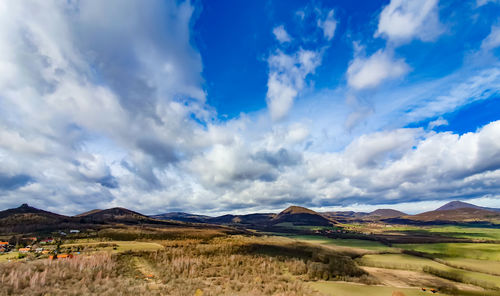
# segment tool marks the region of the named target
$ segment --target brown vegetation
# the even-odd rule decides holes
[[[31,261],[22,261],[0,264],[0,295],[75,295],[88,294],[111,295],[192,295],[196,293],[203,295],[316,295],[305,282],[318,279],[331,280],[339,279],[346,280],[366,277],[366,273],[355,265],[351,258],[322,247],[263,237],[226,236],[222,237],[216,236],[209,238],[191,238],[167,240],[163,241],[164,249],[152,252],[127,252],[119,254],[97,253],[90,255],[78,255],[73,258],[52,260],[42,259]]]

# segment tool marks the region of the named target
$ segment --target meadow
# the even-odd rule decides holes
[[[471,227],[451,225],[446,225],[444,226],[423,226],[419,227],[415,226],[394,226],[384,229],[384,232],[391,232],[411,234],[426,234],[444,236],[467,239],[482,241],[486,241],[491,242],[500,241],[500,228],[480,227]]]
[[[56,259],[18,260],[0,264],[0,295],[75,295],[88,294],[111,295],[267,295],[319,295],[307,282],[319,280],[350,280],[361,281],[369,276],[356,265],[352,258],[317,245],[302,244],[290,239],[274,237],[226,236],[222,237],[191,239],[177,239],[140,242],[115,241],[103,242],[73,242],[60,247],[66,249],[80,247],[80,254],[71,259]],[[142,247],[151,248],[143,251]]]
[[[491,240],[487,243],[398,244],[390,246],[375,240],[329,238],[318,235],[281,234],[277,235],[251,234],[232,234],[227,229],[190,229],[185,231],[181,228],[159,229],[144,227],[119,227],[103,229],[91,238],[67,239],[59,247],[61,252],[75,254],[73,259],[47,260],[48,255],[36,256],[30,254],[25,258],[17,260],[17,252],[0,255],[0,295],[146,295],[342,295],[346,296],[379,295],[425,295],[421,289],[436,289],[439,295],[498,295],[500,288],[500,245]],[[409,226],[383,227],[375,225],[382,233],[385,229],[408,234]],[[435,229],[437,233],[460,231],[454,226],[440,226]],[[486,230],[482,236],[494,237],[496,231]],[[467,229],[462,235],[479,232],[474,229]],[[424,231],[432,231],[429,226]]]
[[[383,252],[385,251],[389,252],[393,249],[377,241],[372,240],[350,239],[336,239],[315,235],[302,235],[284,234],[286,237],[300,241],[305,242],[324,245],[331,247],[339,247],[338,250],[355,251],[365,253],[374,252]]]

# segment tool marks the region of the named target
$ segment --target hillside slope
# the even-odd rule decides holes
[[[332,225],[336,222],[316,212],[306,208],[297,206],[291,206],[277,215],[272,219],[271,223],[275,225],[281,223],[289,222],[295,225],[301,225],[324,226]]]
[[[469,203],[458,201],[452,201],[442,206],[435,210],[436,211],[453,210],[467,208],[479,209],[493,211],[499,211],[500,213],[500,209],[495,208],[483,207],[479,206]]]

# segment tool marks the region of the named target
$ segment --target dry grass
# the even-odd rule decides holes
[[[260,237],[228,236],[209,239],[180,239],[163,241],[164,249],[149,252],[141,251],[131,251],[115,254],[103,252],[77,256],[72,259],[22,261],[0,264],[0,295],[165,295],[237,295],[317,295],[305,281],[321,279],[340,279],[347,280],[366,276],[364,272],[355,265],[352,259],[325,248],[276,239]]]
[[[124,293],[127,294],[127,288],[117,284],[123,282],[127,282],[127,279],[120,275],[120,271],[123,269],[111,255],[106,253],[100,253],[89,256],[78,256],[72,259],[68,259],[50,260],[46,259],[27,262],[16,262],[0,264],[0,287],[0,295],[10,295],[14,294],[29,295],[80,295],[84,294],[117,295]],[[139,286],[137,290],[141,290]]]

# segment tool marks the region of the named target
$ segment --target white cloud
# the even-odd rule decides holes
[[[0,208],[12,207],[24,202],[59,212],[71,214],[90,209],[123,206],[146,213],[179,210],[210,213],[243,209],[248,211],[281,209],[285,204],[296,203],[311,207],[359,203],[390,203],[412,200],[435,200],[466,197],[482,197],[498,191],[500,176],[500,122],[492,122],[480,130],[462,135],[419,129],[398,129],[408,120],[432,117],[477,99],[486,99],[488,89],[498,89],[500,73],[496,64],[486,71],[471,72],[466,69],[447,80],[440,80],[388,93],[381,90],[379,96],[388,97],[376,106],[380,122],[369,122],[366,130],[345,134],[341,127],[347,113],[342,89],[323,92],[325,105],[310,109],[311,115],[285,119],[296,98],[306,89],[308,75],[314,73],[321,61],[322,53],[303,49],[291,54],[277,51],[268,58],[269,71],[267,101],[272,119],[263,111],[222,122],[216,120],[213,110],[204,103],[201,56],[191,45],[190,25],[194,7],[187,2],[162,1],[142,3],[141,14],[135,13],[134,2],[71,1],[9,2],[0,2],[0,151]],[[348,81],[353,88],[363,90],[377,86],[383,81],[403,76],[409,70],[403,59],[395,59],[392,52],[382,50],[368,57],[357,55],[349,66]],[[299,101],[307,110],[314,102],[305,99]],[[360,116],[372,109],[358,109]],[[160,11],[171,11],[166,18]],[[204,121],[200,125],[191,116]]]
[[[334,10],[330,10],[327,15],[328,16],[324,19],[318,19],[317,23],[318,27],[319,27],[323,30],[324,36],[329,42],[334,36],[337,24],[337,22],[334,18]]]
[[[284,43],[291,42],[292,39],[291,38],[285,29],[283,25],[279,25],[281,26],[276,27],[273,29],[273,33],[275,37],[280,43]]]
[[[293,104],[293,101],[304,87],[307,75],[313,73],[321,61],[321,55],[317,52],[306,50],[300,50],[292,55],[288,55],[280,51],[269,57],[268,62],[270,70],[268,81],[267,101],[270,113],[273,120],[280,120],[286,116]]]
[[[438,0],[391,0],[390,4],[385,7],[381,13],[377,30],[375,36],[381,36],[395,43],[404,43],[410,41],[415,38],[424,41],[432,41],[444,31],[439,21],[438,6]]]
[[[482,41],[481,45],[481,49],[484,50],[490,50],[496,48],[500,46],[500,26],[492,26],[490,34]]]
[[[441,117],[439,117],[439,118],[433,121],[429,122],[428,127],[428,129],[432,129],[436,127],[443,126],[445,126],[449,124],[447,120],[446,120]]]
[[[477,0],[476,3],[476,4],[478,7],[483,6],[489,3],[500,3],[500,0]]]
[[[348,85],[356,89],[363,89],[376,87],[382,82],[386,80],[399,78],[407,73],[410,69],[403,59],[394,59],[392,53],[384,50],[379,50],[371,56],[367,58],[359,55],[354,58],[349,65],[347,72]]]

